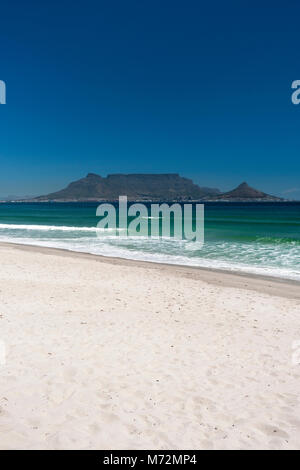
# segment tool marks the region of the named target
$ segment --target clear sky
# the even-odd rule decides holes
[[[300,2],[230,0],[213,2],[165,0],[55,1],[17,1],[1,2],[0,19],[0,78],[7,84],[7,105],[0,105],[0,194],[35,195],[60,189],[69,182],[93,172],[104,176],[108,173],[175,172],[192,178],[201,185],[227,190],[244,181],[267,192],[300,198],[300,107],[291,103],[291,82],[300,78],[299,41]]]

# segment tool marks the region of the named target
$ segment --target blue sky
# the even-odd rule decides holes
[[[228,190],[245,180],[250,184],[271,193],[300,198],[300,107],[291,103],[291,82],[300,78],[300,66],[298,50],[300,5],[295,2],[218,1],[209,3],[198,1],[75,1],[13,1],[1,6],[0,29],[0,79],[7,83],[7,105],[0,105],[0,195],[40,194],[56,190],[88,173],[175,172],[192,178],[201,185]]]

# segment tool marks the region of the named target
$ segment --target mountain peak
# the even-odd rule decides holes
[[[231,191],[226,193],[222,194],[219,199],[230,200],[262,200],[269,201],[280,200],[280,199],[253,188],[249,186],[247,182],[242,182],[238,187]]]
[[[86,177],[87,178],[95,178],[95,177],[99,178],[101,176],[94,173],[88,173]]]

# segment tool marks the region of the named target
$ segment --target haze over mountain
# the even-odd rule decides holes
[[[281,199],[250,187],[247,183],[243,183],[230,192],[222,193],[216,188],[201,187],[196,184],[190,179],[182,177],[177,174],[114,174],[104,177],[90,172],[87,176],[71,183],[65,188],[59,191],[31,199],[32,201],[39,202],[56,201],[60,202],[77,201],[111,201],[118,200],[120,195],[127,195],[129,201],[182,201],[193,200],[228,201],[280,201]]]
[[[37,196],[31,195],[14,195],[10,194],[6,196],[0,196],[0,201],[16,201],[23,200],[21,201],[28,199],[32,199],[36,197]]]

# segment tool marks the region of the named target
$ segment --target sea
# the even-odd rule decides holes
[[[126,237],[121,231],[116,234],[108,231],[97,237],[97,224],[100,218],[96,216],[97,203],[0,203],[0,241],[39,246],[59,248],[76,252],[91,253],[97,255],[180,265],[215,269],[234,272],[248,273],[287,279],[300,280],[300,202],[260,203],[205,203],[205,241],[203,246],[198,249],[187,249],[187,240],[179,240],[172,237],[154,238],[142,233],[136,236]]]

